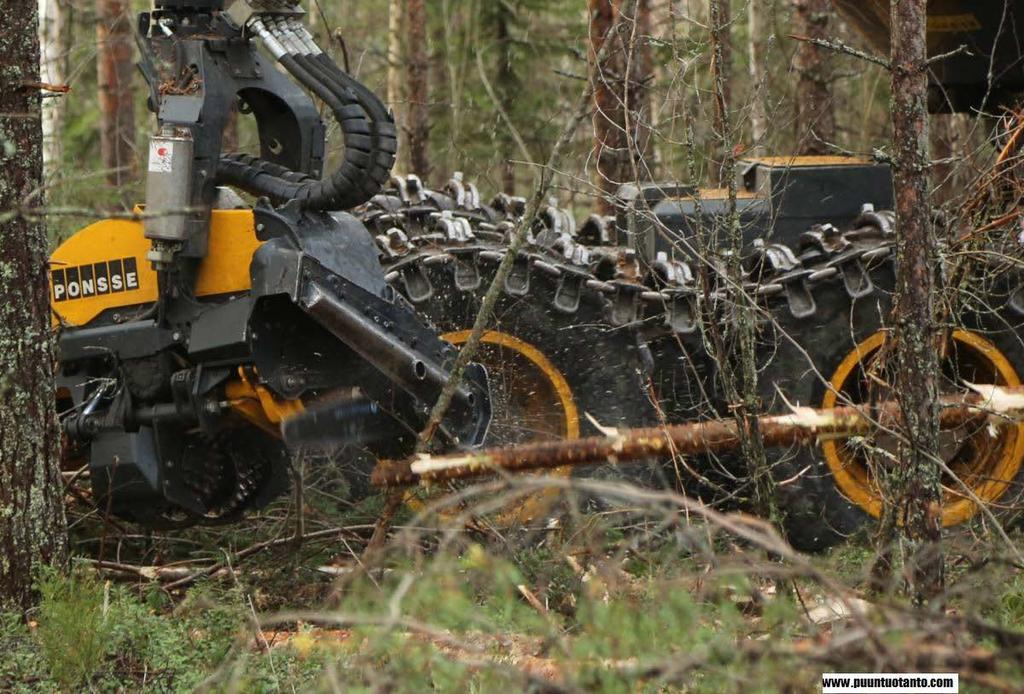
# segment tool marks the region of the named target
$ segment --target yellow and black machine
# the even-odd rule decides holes
[[[148,149],[146,199],[140,221],[104,220],[85,228],[57,249],[51,259],[53,317],[59,329],[59,405],[70,446],[87,454],[97,497],[114,513],[156,528],[228,521],[274,497],[288,484],[289,467],[281,432],[292,446],[328,425],[335,440],[367,444],[389,454],[408,453],[447,379],[456,350],[420,321],[410,307],[385,281],[374,240],[359,220],[343,211],[368,200],[388,181],[396,147],[395,123],[381,101],[322,52],[299,21],[303,11],[291,0],[158,0],[155,10],[139,15],[142,68],[149,85],[149,105],[160,123]],[[460,385],[439,432],[439,446],[474,446],[482,441],[489,423],[488,391],[484,369],[474,364]],[[260,156],[221,154],[221,136],[235,102],[257,118]],[[324,176],[324,129],[310,93],[329,106],[344,138],[344,156],[336,169]],[[259,199],[251,209],[223,185],[245,190]],[[255,50],[260,42],[272,59]]]
[[[58,400],[70,455],[87,457],[100,507],[152,528],[229,522],[279,495],[289,485],[289,448],[354,443],[389,458],[408,454],[449,374],[526,203],[502,194],[487,203],[459,173],[439,192],[414,177],[390,177],[396,148],[395,125],[381,100],[325,56],[302,25],[297,0],[157,0],[154,11],[140,15],[141,63],[160,128],[148,144],[146,199],[135,220],[104,220],[83,229],[58,248],[51,258],[52,302],[60,353]],[[758,302],[760,395],[767,410],[885,400],[884,356],[892,294],[895,238],[890,174],[886,164],[852,157],[767,157],[741,163],[738,204],[747,244],[744,285],[738,288],[698,255],[694,240],[727,212],[726,193],[677,184],[624,187],[615,217],[592,217],[580,225],[552,202],[533,222],[528,245],[517,252],[475,364],[466,372],[434,445],[440,449],[597,434],[602,426],[642,426],[730,413],[721,385],[721,355],[709,348],[708,325],[714,323],[730,341],[724,308],[741,289]],[[978,4],[935,0],[929,27],[933,53],[968,45],[934,72],[935,109],[974,110],[1012,103],[1024,88],[1017,37],[1024,26],[1024,2]],[[858,443],[827,442],[772,459],[790,539],[803,550],[828,546],[880,513],[881,494],[870,457]],[[959,390],[967,383],[1020,384],[1024,374],[1024,284],[1012,263],[986,271],[950,320],[943,370],[944,389]],[[979,502],[1010,507],[1022,496],[1024,428],[979,426],[943,433],[943,457],[949,471],[942,520],[952,526],[976,515]],[[680,486],[690,493],[742,503],[752,486],[742,461],[726,459],[656,462],[637,473],[644,483]],[[256,117],[260,154],[222,154],[221,133],[233,106]],[[837,3],[880,47],[887,36],[885,2]],[[313,98],[330,110],[345,141],[340,163],[325,175],[325,132]],[[624,472],[611,463],[586,473],[619,477]],[[251,207],[232,188],[254,196]],[[519,518],[544,512],[537,504]]]

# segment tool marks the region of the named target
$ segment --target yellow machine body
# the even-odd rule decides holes
[[[144,235],[142,222],[138,220],[106,219],[87,226],[60,245],[50,257],[50,291],[54,328],[86,326],[107,310],[143,306],[156,302],[158,295],[157,275],[146,258],[151,242]],[[200,298],[241,293],[251,289],[250,265],[253,254],[262,243],[256,236],[252,210],[212,210],[208,252],[200,266],[196,283],[196,296]],[[268,432],[277,435],[281,421],[305,409],[299,400],[278,400],[244,369],[240,369],[238,379],[228,384],[226,395],[234,411]]]
[[[54,326],[84,326],[109,309],[144,305],[156,301],[158,294],[157,275],[145,258],[151,243],[144,235],[142,222],[138,220],[106,219],[87,226],[60,245],[50,257],[51,304]],[[251,286],[249,270],[252,255],[262,243],[256,238],[253,212],[249,210],[214,210],[211,215],[209,250],[200,267],[196,285],[196,297],[206,297],[247,291]]]

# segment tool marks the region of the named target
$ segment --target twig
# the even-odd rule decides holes
[[[72,89],[70,85],[64,84],[54,84],[37,81],[23,81],[20,86],[25,89],[36,89],[57,94],[64,94],[69,93]]]
[[[219,562],[207,568],[168,584],[165,588],[170,591],[188,586],[202,578],[211,576],[222,570],[227,569],[228,561],[223,562]],[[288,536],[266,541],[255,544],[235,554],[233,560],[234,564],[259,552],[272,547],[288,544],[294,542],[294,534]],[[306,534],[303,538],[307,541],[360,530],[365,530],[374,527],[369,525],[358,525],[333,528]]]
[[[193,567],[183,566],[176,567],[168,566],[151,566],[134,565],[97,559],[85,558],[76,558],[75,561],[91,566],[97,570],[106,571],[133,576],[150,581],[180,579],[191,575],[196,571]]]
[[[495,92],[488,77],[483,63],[482,52],[478,50],[476,53],[476,64],[481,81],[487,93],[498,113],[515,142],[525,160],[532,160],[529,149],[523,139],[519,130],[511,120],[506,110],[502,105]]]
[[[464,664],[481,669],[486,668],[523,680],[531,691],[558,692],[578,691],[548,678],[540,676],[490,656],[485,648],[457,638],[449,632],[416,619],[393,614],[387,616],[373,615],[358,615],[338,613],[325,613],[310,611],[295,611],[281,613],[260,619],[260,628],[272,628],[291,623],[300,623],[339,628],[347,628],[363,626],[378,627],[387,630],[399,629],[424,638],[429,642],[440,647],[441,654],[450,654]]]
[[[593,82],[588,82],[579,99],[573,116],[562,132],[551,151],[546,164],[539,172],[534,194],[530,200],[525,213],[511,234],[511,239],[494,277],[483,298],[468,339],[462,347],[452,367],[449,378],[432,408],[425,426],[418,436],[417,453],[427,449],[451,404],[454,395],[461,382],[466,368],[473,358],[519,252],[549,190],[556,165],[563,151],[588,113],[594,87]],[[393,495],[389,497],[368,548],[368,552],[382,544],[402,497]],[[599,58],[607,51],[607,43],[602,49]]]
[[[524,584],[517,584],[516,589],[530,605],[539,613],[543,616],[547,616],[548,612],[547,608],[543,605],[534,593]]]
[[[953,50],[930,57],[926,62],[926,66],[930,66],[934,64],[955,56],[963,54],[964,55],[970,56],[974,55],[965,44],[961,44],[960,46]]]
[[[805,42],[813,45],[849,55],[878,65],[883,67],[887,70],[891,70],[891,65],[889,61],[881,57],[861,50],[848,45],[837,39],[821,39],[798,35],[791,34],[787,36],[794,40]]]
[[[403,490],[392,490],[386,498],[384,507],[374,525],[373,533],[359,562],[360,567],[370,566],[377,553],[383,546],[393,519],[404,500],[405,494]]]

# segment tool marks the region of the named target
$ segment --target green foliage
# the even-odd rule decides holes
[[[1024,574],[1018,573],[1009,581],[1002,592],[996,617],[999,622],[1008,627],[1018,628],[1024,625]]]
[[[239,593],[198,587],[172,612],[158,612],[151,607],[152,599],[140,600],[124,587],[99,582],[92,573],[78,572],[67,578],[50,572],[38,582],[42,599],[32,631],[14,615],[0,614],[0,643],[6,654],[0,666],[0,681],[8,688],[24,691],[76,690],[87,687],[100,691],[124,691],[144,687],[147,691],[166,692],[189,691],[209,676],[246,635],[246,609]],[[264,677],[266,661],[257,659],[248,665],[254,682]]]
[[[4,656],[0,659],[0,688],[6,691],[30,691],[29,683],[48,681],[49,673],[46,662],[38,653],[38,642],[22,619],[20,614],[12,613],[0,613],[0,648]]]
[[[515,544],[466,544],[390,562],[387,574],[355,578],[341,588],[338,602],[320,608],[323,626],[287,624],[287,644],[265,650],[252,626],[254,590],[245,577],[277,565],[282,557],[266,555],[263,565],[248,565],[227,588],[215,583],[199,584],[177,603],[160,590],[102,583],[84,572],[65,579],[49,574],[40,583],[44,601],[28,627],[15,615],[0,614],[0,690],[44,693],[56,690],[183,692],[200,688],[213,692],[331,691],[338,684],[354,691],[516,691],[531,687],[527,671],[539,678],[554,675],[570,688],[599,692],[735,691],[757,682],[757,691],[810,691],[823,666],[791,655],[798,643],[818,642],[824,633],[808,625],[795,599],[783,590],[755,599],[766,586],[747,562],[756,555],[718,553],[714,571],[667,540],[645,548],[649,560],[615,558],[599,543],[615,535],[594,530],[588,547],[562,544],[557,538],[507,551]],[[1015,630],[1024,622],[1024,578],[1012,571],[994,597],[993,621]],[[294,573],[291,586],[277,586],[284,610],[295,604],[297,589],[310,578]],[[527,586],[552,608],[543,615],[522,598],[518,586]],[[800,588],[803,599],[812,605],[822,599],[819,587],[808,581]],[[999,664],[999,676],[1015,682],[1020,670],[1010,659]],[[884,636],[894,654],[911,642],[904,633]],[[990,587],[998,574],[983,572]],[[981,647],[996,650],[999,644],[983,641]]]
[[[408,586],[401,601],[402,614],[428,622],[436,627],[458,631],[475,631],[495,635],[515,631],[531,632],[543,628],[544,624],[536,612],[523,602],[519,596],[517,586],[525,582],[520,570],[510,562],[487,552],[480,545],[472,545],[458,558],[438,558],[423,568],[423,574]],[[392,596],[402,578],[392,577],[382,583],[364,580],[349,590],[340,608],[342,612],[358,614],[387,614],[391,608]]]
[[[53,572],[47,572],[38,583],[41,599],[36,634],[42,655],[49,667],[52,677],[62,688],[73,689],[89,679],[99,666],[111,640],[112,626],[105,599],[105,588],[90,574],[76,574],[67,579]]]

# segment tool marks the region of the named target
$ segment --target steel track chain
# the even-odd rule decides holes
[[[641,326],[648,340],[664,335],[693,333],[699,328],[700,302],[728,300],[734,291],[720,262],[708,262],[712,291],[705,293],[701,288],[694,258],[671,258],[660,252],[651,262],[643,262],[634,248],[603,244],[613,237],[614,219],[593,216],[578,230],[571,214],[552,201],[538,214],[503,291],[518,296],[529,292],[529,271],[542,272],[560,281],[552,308],[572,314],[583,291],[598,292],[609,302],[609,321],[616,326]],[[455,287],[468,292],[479,285],[479,262],[498,262],[505,256],[512,233],[525,213],[525,200],[501,194],[488,205],[482,204],[476,188],[457,174],[440,192],[427,189],[417,177],[393,178],[390,188],[357,211],[359,216],[376,235],[389,281],[415,304],[428,298],[433,290],[423,268],[438,264],[456,263]],[[894,255],[893,214],[866,206],[850,230],[839,230],[829,224],[815,225],[801,236],[797,248],[757,239],[744,258],[743,292],[764,301],[770,309],[784,303],[796,318],[806,318],[816,312],[815,289],[826,283],[841,281],[851,299],[866,296],[873,290],[869,269]]]

